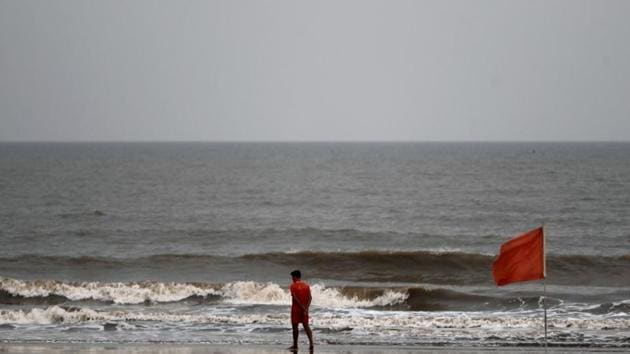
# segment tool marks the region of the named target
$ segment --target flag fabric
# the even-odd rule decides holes
[[[506,285],[515,282],[543,279],[546,277],[545,261],[544,238],[543,227],[539,227],[516,237],[501,245],[500,252],[493,264],[493,274],[495,282],[498,286]]]

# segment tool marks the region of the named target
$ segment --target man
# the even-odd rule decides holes
[[[307,283],[301,280],[301,273],[299,270],[295,270],[290,273],[292,278],[292,283],[290,287],[290,291],[292,299],[291,315],[291,319],[293,334],[293,346],[288,349],[296,352],[298,348],[298,327],[299,323],[302,323],[310,343],[309,350],[313,350],[313,341],[312,332],[309,325],[309,316],[308,311],[312,300],[311,296],[310,287]]]

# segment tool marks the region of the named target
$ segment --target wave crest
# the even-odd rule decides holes
[[[205,297],[209,295],[218,295],[217,291],[212,286],[204,284],[148,282],[126,283],[74,282],[65,282],[53,280],[41,280],[29,281],[6,278],[0,278],[0,289],[12,296],[17,296],[25,298],[44,298],[52,296],[60,296],[71,301],[90,300],[109,302],[120,304],[135,304],[147,302],[176,302],[194,296]]]
[[[94,300],[122,304],[136,304],[150,302],[155,303],[180,301],[194,297],[206,298],[210,296],[219,296],[224,302],[236,304],[273,305],[290,305],[291,301],[288,289],[274,283],[263,283],[251,281],[242,281],[223,284],[193,283],[173,283],[151,282],[117,283],[85,282],[65,282],[54,280],[42,280],[28,281],[0,277],[0,302],[7,303],[15,302],[15,298],[30,299],[38,299],[43,303],[50,303],[51,297],[61,297],[56,303],[62,303],[64,298],[69,301]],[[380,306],[390,306],[400,304],[408,298],[408,292],[388,290],[377,296],[372,296],[368,298],[345,294],[339,288],[328,288],[321,284],[312,285],[313,305],[328,308],[360,308]]]
[[[107,273],[123,271],[144,276],[148,268],[152,274],[165,272],[171,275],[171,279],[190,278],[192,269],[193,279],[198,275],[215,274],[225,272],[232,274],[245,274],[252,269],[276,271],[299,268],[307,271],[309,278],[368,282],[415,283],[450,285],[494,285],[490,271],[494,256],[486,254],[452,251],[386,251],[330,252],[299,251],[284,253],[259,253],[232,257],[226,256],[190,254],[163,254],[137,258],[79,257],[24,255],[19,257],[0,258],[0,269],[6,269],[15,274],[32,274],[33,269],[45,269],[51,277],[63,271],[88,268],[93,269],[102,269]],[[628,285],[626,270],[630,265],[630,256],[563,255],[549,254],[547,267],[550,283],[560,285],[574,285],[589,284],[595,286]],[[600,276],[607,273],[607,277]]]

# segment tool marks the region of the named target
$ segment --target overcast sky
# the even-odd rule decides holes
[[[411,141],[526,140],[630,140],[630,1],[530,1],[396,1],[298,1],[209,1],[65,1],[0,1],[0,141],[93,141],[148,140],[205,141],[284,140],[297,141],[398,140]]]

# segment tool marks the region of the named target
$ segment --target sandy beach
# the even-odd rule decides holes
[[[254,354],[291,353],[280,345],[223,345],[201,344],[84,344],[27,343],[2,343],[0,347],[0,353],[77,353],[108,354],[112,353],[135,354],[151,353],[162,354],[200,354],[204,353],[221,354]],[[365,353],[372,354],[447,353],[604,353],[627,352],[627,348],[595,348],[573,347],[551,347],[546,349],[538,347],[423,347],[416,346],[408,347],[382,346],[372,346],[322,345],[315,348],[314,353],[343,354]],[[308,348],[299,349],[299,353],[309,353]]]

